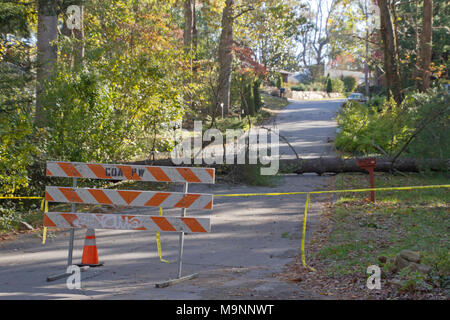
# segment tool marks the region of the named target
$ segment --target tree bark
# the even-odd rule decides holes
[[[219,68],[219,75],[216,101],[213,102],[213,108],[212,112],[215,113],[218,107],[223,103],[223,111],[225,115],[229,113],[231,80],[232,66],[232,60],[233,56],[232,53],[233,33],[234,11],[234,0],[226,0],[225,8],[224,8],[222,16],[222,30],[220,39],[218,56]]]
[[[391,91],[395,101],[399,104],[401,103],[403,99],[401,91],[402,87],[398,62],[396,43],[391,16],[387,0],[378,0],[378,4],[380,11],[380,24],[384,53],[384,67],[388,93],[388,97],[391,97]]]
[[[37,4],[38,6],[38,19],[37,42],[37,64],[36,87],[36,103],[35,124],[39,127],[43,127],[46,121],[44,112],[44,108],[42,98],[42,92],[44,84],[48,79],[51,73],[52,68],[57,58],[57,47],[51,42],[57,39],[58,32],[57,23],[58,25],[57,4],[57,0],[39,0]]]
[[[279,159],[279,172],[284,173],[295,173],[299,174],[308,173],[315,173],[319,174],[330,173],[359,172],[366,172],[366,170],[357,166],[357,159],[325,158],[313,158],[309,159]],[[434,171],[447,171],[450,167],[450,159],[445,160],[439,159],[417,159],[405,158],[397,159],[392,166],[392,159],[388,158],[377,158],[377,164],[374,171],[381,172],[390,172],[393,170],[404,172],[419,172],[427,168]],[[151,160],[131,162],[126,164],[147,165],[174,166],[170,159],[162,159],[164,160],[149,161]],[[203,166],[219,168],[223,171],[232,166],[228,165],[208,165],[203,162]],[[189,167],[194,165],[184,164],[180,166]]]
[[[358,167],[356,159],[326,158],[317,158],[313,159],[308,159],[296,160],[297,159],[288,160],[280,159],[280,171],[287,173],[295,173],[299,174],[306,173],[313,173],[322,174],[327,172],[332,173],[357,172],[368,172],[364,169]],[[398,159],[392,166],[392,160],[388,158],[377,158],[377,164],[374,171],[381,172],[390,172],[393,170],[404,172],[418,172],[427,168],[435,171],[448,170],[450,167],[450,160],[432,159],[423,160],[403,158],[405,159]]]
[[[184,4],[184,8],[185,24],[183,37],[185,50],[187,54],[192,51],[195,53],[196,40],[195,42],[196,33],[195,0],[185,0]]]
[[[85,54],[85,46],[84,23],[84,0],[72,0],[63,3],[62,8],[63,24],[61,29],[61,33],[66,36],[76,39],[77,43],[71,48],[66,51],[68,52],[63,52],[63,54],[67,55],[66,60],[70,62],[70,67],[73,68],[78,65],[82,64],[83,59]],[[67,25],[69,16],[68,18],[67,10],[70,5],[77,5],[80,9],[80,29],[76,28],[70,29]]]
[[[420,65],[422,81],[421,86],[421,91],[426,91],[430,86],[430,67],[432,55],[432,37],[433,15],[433,0],[424,0],[423,6],[422,29],[420,37]]]
[[[74,36],[78,41],[75,48],[74,61],[74,65],[76,66],[82,64],[84,58],[85,52],[85,45],[84,24],[84,0],[78,0],[79,5],[80,9],[80,29],[73,29]]]

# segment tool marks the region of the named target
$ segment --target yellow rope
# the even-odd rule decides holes
[[[302,234],[301,253],[302,261],[303,266],[308,268],[313,271],[317,271],[315,269],[311,267],[306,264],[305,249],[305,242],[306,228],[307,216],[307,212],[310,201],[310,193],[307,193],[306,202],[305,204],[304,215],[303,227]]]
[[[160,260],[161,261],[167,263],[171,263],[173,262],[163,259],[162,256],[161,244],[160,237],[160,232],[156,232],[156,236],[157,246],[158,253]],[[159,216],[162,216],[163,212],[162,211],[162,207],[160,207],[159,210]]]
[[[301,247],[302,265],[313,271],[317,271],[306,264],[305,249],[305,240],[307,216],[307,212],[310,201],[310,195],[313,194],[336,193],[355,192],[382,191],[410,190],[425,189],[450,188],[450,185],[429,185],[427,186],[415,186],[397,187],[375,188],[354,189],[340,190],[335,190],[300,192],[270,193],[258,193],[236,194],[218,194],[213,197],[238,197],[261,196],[299,195],[306,194],[306,199],[303,224],[303,231]],[[13,197],[0,197],[0,199],[43,199],[41,205],[41,209],[44,213],[48,212],[48,202],[42,197]],[[160,232],[156,232],[156,238],[159,258],[162,262],[169,263],[173,263],[162,258],[162,254],[160,236]],[[47,231],[47,227],[44,227],[43,236],[43,244],[45,244]],[[159,215],[162,216],[162,209],[160,206]]]

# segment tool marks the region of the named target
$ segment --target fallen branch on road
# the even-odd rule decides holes
[[[356,158],[349,159],[335,158],[316,158],[304,159],[301,158],[297,159],[279,159],[279,171],[282,173],[295,173],[299,174],[308,173],[318,173],[316,174],[331,173],[358,172],[367,172],[363,169],[358,167]],[[381,172],[391,172],[394,170],[404,172],[419,172],[428,169],[434,171],[448,171],[450,167],[450,159],[420,159],[402,158],[398,159],[393,163],[391,158],[377,158],[377,165],[374,171]],[[171,159],[164,159],[155,161],[145,160],[143,161],[129,162],[127,164],[145,165],[174,166]],[[204,162],[200,165],[215,168],[220,168],[222,172],[226,173],[231,167],[237,165],[227,164],[219,164],[209,165]],[[183,164],[179,166],[189,167],[198,165]],[[234,163],[237,163],[236,158]]]

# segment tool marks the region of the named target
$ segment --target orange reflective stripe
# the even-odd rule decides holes
[[[45,192],[45,200],[47,201],[54,202],[54,200],[46,190]]]
[[[146,206],[159,206],[166,198],[170,196],[170,193],[156,193],[150,200],[145,203]]]
[[[195,218],[184,218],[186,217],[180,219],[184,220],[183,221],[189,228],[192,232],[207,232]]]
[[[89,192],[99,203],[104,204],[113,204],[113,203],[102,190],[90,189],[88,189]]]
[[[106,175],[106,171],[105,169],[102,165],[96,164],[87,164],[87,165],[91,170],[98,178],[105,179],[112,179],[112,177]]]
[[[170,182],[171,180],[161,168],[157,167],[147,167],[147,169],[157,181],[166,182]]]
[[[174,207],[183,208],[189,208],[195,200],[196,200],[201,196],[198,194],[186,194],[178,203],[174,205]]]
[[[48,214],[44,214],[44,226],[52,227],[56,227],[56,224],[46,215]]]
[[[177,168],[177,170],[182,177],[187,181],[185,182],[201,182],[201,180],[195,175],[191,169],[187,168]]]
[[[141,194],[141,192],[133,191],[118,190],[117,192],[121,195],[120,196],[128,203],[126,204],[130,204],[135,198]]]
[[[72,202],[83,203],[83,200],[78,196],[76,192],[72,191],[74,190],[70,188],[59,187],[60,192],[64,195],[69,202]]]
[[[151,218],[155,224],[157,224],[159,228],[163,231],[177,231],[169,222],[165,217],[151,217]]]
[[[203,208],[206,209],[212,209],[212,201],[211,201]]]
[[[207,168],[205,169],[211,177],[212,178],[214,179],[214,175],[215,171],[214,169]]]
[[[82,177],[82,176],[75,167],[72,163],[70,163],[58,162],[59,167],[70,177]]]
[[[125,177],[129,180],[136,180],[141,181],[141,179],[139,175],[135,173],[133,173],[132,167],[128,166],[117,165],[117,166],[122,172]]]
[[[73,225],[73,221],[77,220],[78,218],[78,216],[77,215],[72,213],[73,214],[67,213],[68,214],[62,213],[61,215],[72,227]]]

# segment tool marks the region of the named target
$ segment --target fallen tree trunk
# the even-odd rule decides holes
[[[295,173],[299,174],[308,173],[318,173],[316,174],[331,173],[358,172],[368,172],[364,169],[358,167],[356,158],[349,159],[335,158],[325,158],[297,159],[279,159],[279,172],[284,173]],[[450,167],[450,159],[445,160],[439,159],[415,159],[403,158],[397,159],[393,164],[391,159],[387,158],[377,158],[377,164],[374,171],[383,172],[399,171],[402,172],[419,172],[428,169],[434,171],[447,171]],[[150,160],[131,162],[126,164],[146,165],[175,166],[170,159],[163,159],[159,160],[151,161]],[[219,168],[226,172],[232,165],[223,165],[219,164],[209,165],[204,163],[200,166]],[[188,167],[197,165],[182,164],[181,166]]]
[[[360,168],[357,164],[357,159],[325,158],[316,158],[312,159],[303,159],[299,160],[295,159],[280,159],[280,171],[287,173],[295,173],[299,174],[304,173],[315,173],[322,174],[326,172],[334,173],[355,172],[368,172],[364,169]],[[395,170],[403,172],[419,172],[427,169],[435,171],[444,171],[449,169],[450,160],[430,159],[421,160],[417,159],[397,159],[394,164],[390,158],[377,158],[377,163],[374,171],[383,172],[390,172]]]

